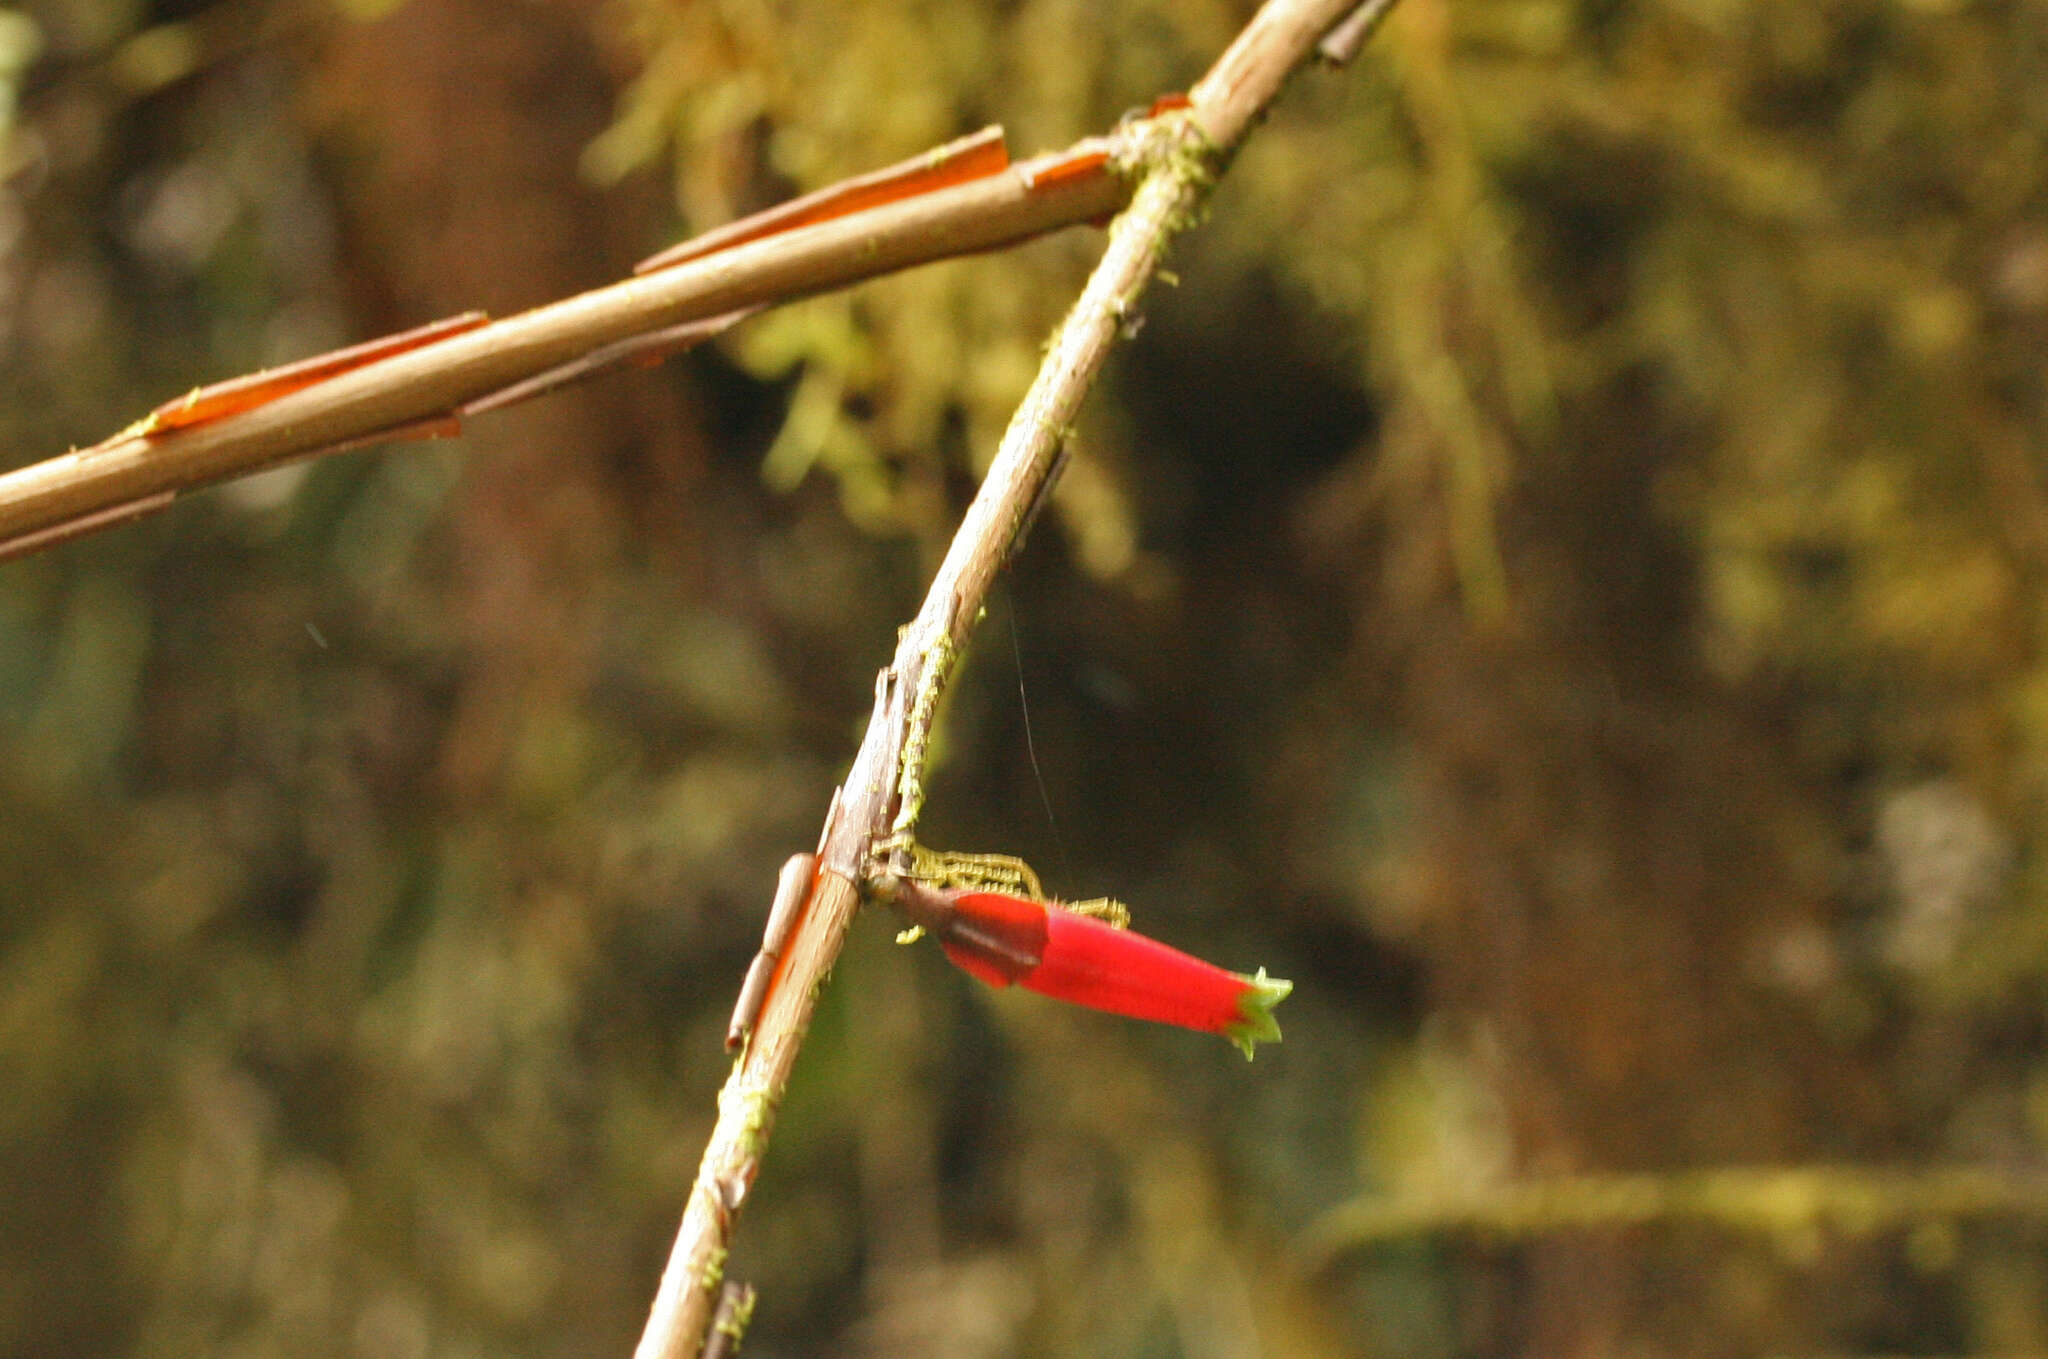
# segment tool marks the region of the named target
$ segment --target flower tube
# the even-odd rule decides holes
[[[1227,971],[1150,938],[1039,900],[1001,893],[939,890],[898,882],[897,905],[937,938],[951,962],[993,987],[1019,984],[1045,995],[1095,1009],[1223,1036],[1251,1057],[1258,1041],[1278,1041],[1282,1035],[1271,1011],[1293,989],[1290,981],[1268,977],[1262,968],[1252,977]]]

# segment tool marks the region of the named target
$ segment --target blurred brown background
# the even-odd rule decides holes
[[[1293,977],[1284,1042],[1248,1067],[1221,1043],[987,991],[864,919],[825,1001],[732,1267],[764,1292],[749,1354],[1154,1357],[2024,1353],[2048,1347],[2048,1230],[2037,1193],[1961,1217],[1750,1202],[1680,1220],[1469,1231],[1454,1224],[1528,1177],[1735,1168],[1983,1169],[2026,1186],[2048,1136],[2048,670],[2042,663],[2048,307],[2048,7],[2023,0],[1408,0],[1354,69],[1306,74],[1247,148],[1091,407],[1060,494],[983,629],[949,708],[925,833],[934,845],[1024,853],[1062,894],[1124,896],[1146,930],[1229,964]],[[781,857],[809,844],[867,710],[871,684],[1099,239],[1085,231],[786,308],[703,353],[475,421],[461,442],[345,456],[194,496],[154,520],[0,568],[0,1354],[198,1356],[623,1356],[649,1301],[726,1069],[718,1038]],[[187,386],[475,306],[506,313],[607,281],[676,236],[999,120],[1021,153],[1062,144],[1199,75],[1250,3],[552,0],[50,0],[0,19],[0,443],[11,466],[98,439]],[[1413,1224],[1367,1248],[1311,1253],[1324,1212],[1359,1195],[1413,1207]]]

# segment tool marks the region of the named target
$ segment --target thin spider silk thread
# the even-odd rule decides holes
[[[1034,776],[1035,785],[1063,868],[1071,875],[1071,869],[1066,848],[1049,796],[1036,751],[1022,664],[1020,635],[1017,620],[1018,602],[1012,597],[1009,621],[1019,697],[1028,757]]]

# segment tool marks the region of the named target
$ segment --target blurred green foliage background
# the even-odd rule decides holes
[[[1180,1356],[2019,1353],[2048,1349],[2048,1235],[2037,1174],[2048,1130],[2048,690],[2041,597],[2048,557],[2048,9],[2035,0],[1407,0],[1353,69],[1304,75],[1243,153],[1088,413],[1060,491],[973,649],[948,711],[925,833],[934,845],[1024,853],[1061,894],[1123,896],[1145,930],[1232,965],[1294,977],[1284,1043],[1248,1067],[1219,1042],[988,992],[864,919],[827,995],[731,1268],[763,1289],[749,1354]],[[1079,232],[779,310],[706,352],[475,421],[464,440],[289,467],[187,500],[157,518],[0,568],[0,1354],[298,1357],[625,1354],[639,1328],[714,1110],[724,1019],[783,855],[809,845],[867,711],[871,684],[1098,241]],[[1250,14],[1247,0],[533,0],[43,0],[0,20],[0,446],[13,466],[100,438],[185,387],[475,306],[505,313],[608,281],[673,237],[1000,120],[1020,153],[1063,144],[1194,78]]]

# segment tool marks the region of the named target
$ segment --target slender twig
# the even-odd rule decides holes
[[[385,436],[442,431],[459,412],[497,403],[523,383],[558,380],[571,369],[638,343],[662,344],[664,332],[763,305],[792,301],[931,261],[1008,246],[1067,226],[1101,220],[1124,203],[1130,186],[1116,174],[1033,175],[1075,153],[1062,152],[963,183],[744,243],[474,328],[216,420],[166,433],[122,432],[101,443],[0,475],[0,556],[14,555],[158,508],[184,490]]]
[[[1339,1206],[1309,1228],[1295,1251],[1307,1273],[1317,1273],[1351,1252],[1421,1237],[1455,1234],[1516,1241],[1565,1231],[1616,1230],[1656,1224],[1692,1223],[1724,1230],[1789,1237],[1827,1229],[1850,1237],[1956,1219],[1993,1216],[2034,1219],[2048,1218],[2048,1177],[1987,1167],[1951,1166],[1916,1169],[1809,1166],[1780,1168],[1724,1168],[1680,1173],[1561,1176],[1443,1193],[1364,1198]]]
[[[1396,0],[1363,0],[1351,14],[1328,32],[1318,44],[1317,53],[1322,60],[1336,66],[1348,65],[1369,40],[1392,9]]]
[[[1113,224],[1107,250],[1055,339],[944,559],[915,620],[903,631],[893,663],[878,678],[875,709],[858,756],[826,819],[815,881],[756,1026],[719,1098],[719,1111],[636,1359],[698,1359],[717,1296],[733,1226],[759,1170],[776,1111],[814,1008],[817,991],[837,956],[875,853],[915,829],[923,741],[949,668],[976,623],[994,577],[1017,547],[1053,479],[1078,409],[1174,236],[1194,221],[1214,177],[1292,72],[1311,56],[1318,40],[1353,8],[1357,0],[1270,0],[1189,95],[1188,106],[1135,124],[1124,152],[1142,176],[1128,208]]]

